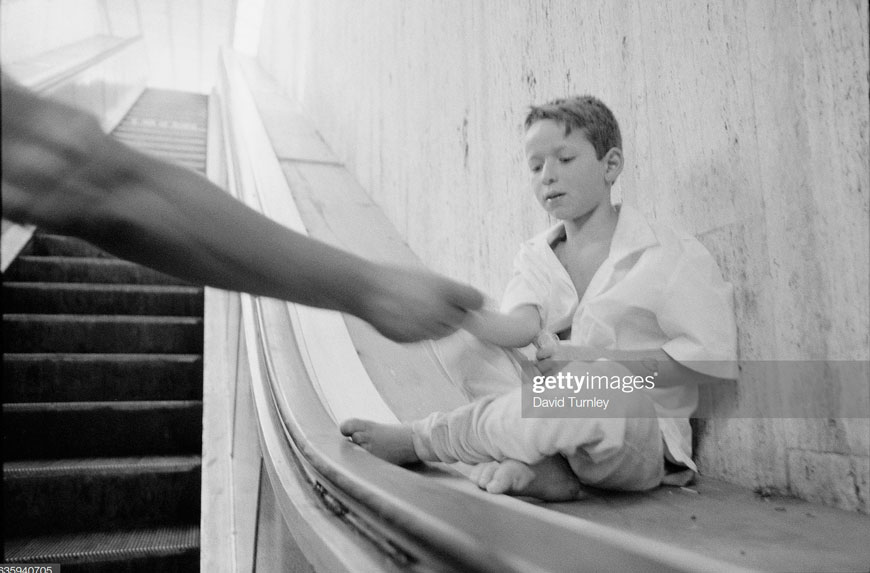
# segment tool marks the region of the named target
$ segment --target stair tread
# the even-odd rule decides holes
[[[126,473],[160,471],[187,471],[201,466],[201,455],[185,455],[149,456],[101,458],[76,458],[62,459],[6,461],[3,466],[3,475],[4,479],[19,477],[40,477],[56,475],[62,475],[104,473]]]
[[[5,561],[12,563],[29,561],[46,563],[53,562],[78,562],[122,559],[161,554],[168,554],[199,549],[199,525],[186,526],[153,528],[121,531],[105,531],[50,535],[37,537],[5,539]]]
[[[78,316],[92,315],[159,316],[201,316],[204,302],[202,288],[193,286],[114,283],[49,282],[15,282],[4,285],[8,309],[18,314],[36,314],[41,315],[74,314]]]
[[[46,352],[79,353],[131,353],[190,354],[202,352],[204,320],[199,316],[186,315],[108,314],[35,314],[5,314],[3,320],[6,336],[5,350],[17,353]]]
[[[27,282],[79,283],[144,284],[197,286],[162,272],[132,262],[104,256],[73,256],[21,254],[9,267],[4,275],[4,283]]]

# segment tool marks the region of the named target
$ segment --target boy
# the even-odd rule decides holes
[[[537,367],[545,376],[569,371],[611,376],[654,376],[655,387],[642,392],[609,394],[608,418],[523,418],[516,365],[511,386],[501,381],[501,392],[482,396],[473,383],[469,394],[477,400],[448,413],[436,413],[407,425],[383,425],[357,420],[343,422],[340,431],[370,452],[400,465],[421,460],[479,464],[470,477],[489,492],[531,496],[552,501],[573,499],[582,484],[617,490],[647,490],[665,481],[665,463],[682,468],[685,481],[694,475],[688,418],[697,406],[697,384],[735,376],[736,338],[730,285],[724,282],[712,257],[695,238],[647,223],[635,209],[611,206],[609,191],[624,167],[620,131],[612,112],[597,99],[585,95],[532,108],[526,119],[524,143],[532,190],[544,209],[561,223],[524,244],[515,261],[515,273],[502,301],[502,312],[480,311],[468,317],[463,327],[482,340],[506,347],[523,347],[541,334],[570,330],[570,342],[539,346]]]

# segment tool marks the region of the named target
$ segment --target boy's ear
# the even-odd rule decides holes
[[[605,178],[608,184],[613,184],[623,169],[624,160],[621,148],[615,147],[609,150],[602,159],[606,165]]]

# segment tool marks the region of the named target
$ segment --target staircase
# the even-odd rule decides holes
[[[202,406],[202,289],[128,262],[121,261],[79,240],[38,232],[4,276],[3,471],[4,561],[16,563],[61,563],[63,571],[196,571],[199,567],[199,536]],[[206,96],[147,90],[115,132],[116,136],[135,147],[204,172],[205,163]]]

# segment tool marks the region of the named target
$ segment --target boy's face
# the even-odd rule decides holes
[[[524,137],[525,154],[529,170],[531,187],[537,199],[546,211],[555,218],[565,221],[578,219],[590,213],[599,206],[610,207],[610,183],[607,179],[607,154],[599,161],[593,146],[588,140],[582,130],[574,129],[565,137],[565,125],[552,120],[540,120],[530,126]]]

